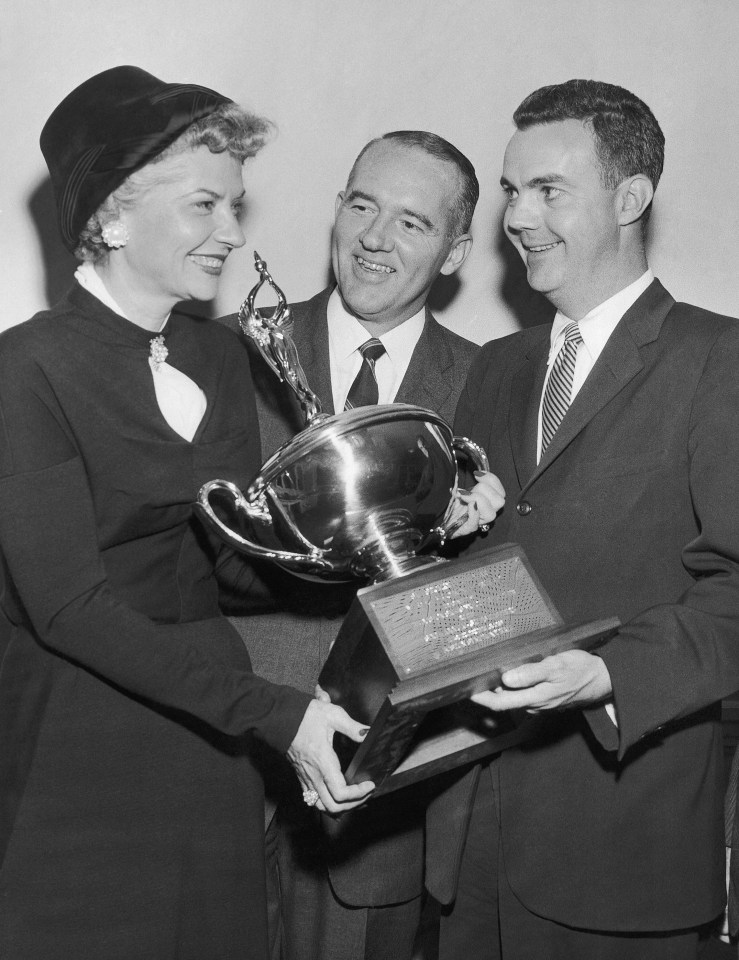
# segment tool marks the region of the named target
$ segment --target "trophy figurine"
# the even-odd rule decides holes
[[[477,444],[456,435],[439,415],[421,407],[399,403],[361,407],[328,416],[308,384],[291,335],[292,323],[288,302],[256,251],[254,265],[260,277],[239,310],[239,326],[255,343],[270,369],[295,392],[304,414],[305,427],[268,459],[244,493],[228,479],[213,479],[200,489],[196,506],[205,522],[238,552],[275,563],[300,577],[326,582],[359,581],[360,587],[318,680],[322,688],[370,731],[360,746],[343,738],[336,745],[348,782],[374,779],[377,795],[501,749],[521,739],[523,727],[513,717],[498,717],[468,701],[470,695],[493,687],[507,668],[573,647],[592,648],[616,632],[616,619],[566,627],[518,545],[507,545],[460,560],[446,561],[431,551],[443,545],[459,523],[453,510],[459,482],[458,459],[468,461],[473,469],[489,469],[486,454]],[[277,295],[277,307],[270,313],[256,308],[256,297],[265,283]]]

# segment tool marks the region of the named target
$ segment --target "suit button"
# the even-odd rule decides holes
[[[516,508],[519,515],[526,516],[531,513],[532,509],[532,505],[527,501],[522,501],[518,503]]]

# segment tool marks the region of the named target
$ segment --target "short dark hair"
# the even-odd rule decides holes
[[[571,119],[580,120],[591,128],[604,186],[613,189],[627,177],[639,174],[647,176],[656,190],[663,169],[665,139],[659,124],[648,106],[636,96],[622,87],[595,80],[575,79],[559,84],[541,87],[526,97],[513,114],[513,119],[518,129],[524,130],[532,126]]]
[[[357,164],[365,153],[374,145],[383,141],[390,140],[401,144],[409,148],[419,148],[435,158],[451,164],[457,169],[461,182],[459,191],[453,207],[453,221],[450,225],[450,239],[468,232],[479,195],[479,186],[474,167],[467,157],[452,144],[440,136],[426,131],[410,130],[402,130],[389,132],[368,142],[359,153],[350,172],[347,183],[351,183]]]

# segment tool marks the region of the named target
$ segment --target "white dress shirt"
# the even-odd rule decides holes
[[[206,410],[207,404],[205,394],[194,381],[165,361],[157,363],[149,356],[149,364],[152,374],[157,402],[164,418],[176,433],[188,441],[192,440]],[[83,262],[75,271],[75,279],[91,294],[124,319],[130,320],[109,293],[104,283],[91,262]],[[156,332],[152,332],[152,337],[156,337]],[[161,329],[166,325],[165,321]]]
[[[649,268],[641,277],[602,303],[595,307],[578,322],[583,342],[578,349],[570,401],[572,402],[586,380],[612,333],[624,315],[654,280],[653,272]],[[542,452],[542,411],[543,397],[554,362],[564,343],[564,331],[571,320],[558,310],[554,319],[550,337],[550,348],[547,371],[539,407],[537,439],[537,464],[541,458]]]
[[[358,348],[372,336],[366,329],[345,307],[336,288],[330,296],[327,307],[330,371],[334,409],[337,413],[343,411],[349,390],[362,364],[362,356]],[[375,362],[375,374],[378,385],[378,402],[382,404],[393,402],[408,368],[414,350],[423,330],[425,319],[425,306],[419,312],[393,329],[378,338],[387,351]]]

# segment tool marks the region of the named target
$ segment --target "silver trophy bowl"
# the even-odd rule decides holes
[[[423,551],[443,543],[461,521],[450,518],[458,484],[457,456],[469,459],[476,469],[487,469],[487,458],[480,447],[464,438],[454,437],[450,426],[433,411],[401,403],[356,408],[333,416],[321,413],[319,400],[309,388],[290,335],[289,306],[259,257],[254,253],[260,280],[240,309],[241,329],[255,340],[267,362],[294,390],[305,412],[306,427],[268,459],[245,493],[228,480],[214,479],[201,487],[196,506],[208,525],[237,550],[249,556],[271,561],[296,574],[323,581],[358,580],[377,582],[397,576],[440,559]],[[277,291],[279,306],[268,318],[253,308],[257,291],[265,281]]]

